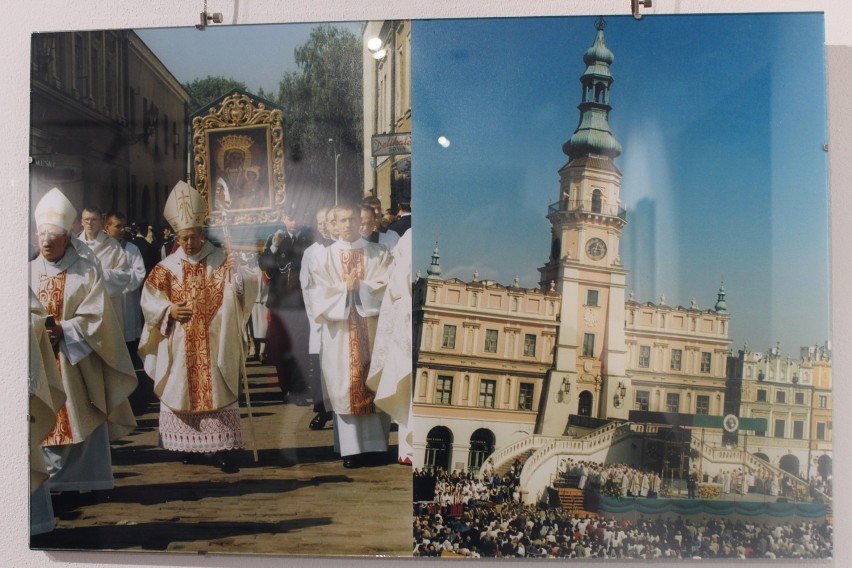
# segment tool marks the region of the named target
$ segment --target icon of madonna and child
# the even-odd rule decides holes
[[[267,208],[271,206],[272,195],[269,184],[268,159],[266,153],[266,137],[263,128],[256,132],[251,129],[242,134],[227,134],[218,138],[213,172],[211,177],[215,182],[215,199],[216,207],[232,210]]]

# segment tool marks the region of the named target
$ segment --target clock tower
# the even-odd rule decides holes
[[[626,271],[620,262],[619,243],[627,219],[619,197],[622,176],[613,160],[621,154],[621,146],[611,133],[608,122],[610,93],[613,80],[610,69],[615,57],[606,45],[604,37],[605,22],[602,17],[596,21],[597,34],[594,42],[583,57],[586,68],[580,79],[582,87],[579,124],[571,137],[562,147],[569,160],[560,170],[560,200],[549,206],[547,216],[552,225],[551,251],[548,263],[540,269],[542,290],[556,289],[562,296],[560,323],[553,369],[550,373],[539,429],[543,435],[563,435],[567,430],[570,415],[581,416],[576,421],[593,425],[595,418],[627,418],[628,405],[623,393],[629,388],[626,372],[627,353],[624,336]]]

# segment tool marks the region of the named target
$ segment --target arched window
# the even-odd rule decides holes
[[[602,193],[600,189],[594,189],[592,196],[592,213],[602,213]]]
[[[604,83],[597,83],[595,86],[595,101],[602,104],[607,102],[605,99],[606,95],[606,89]]]
[[[753,454],[754,456],[755,457],[767,462],[769,462],[769,458],[766,454],[758,452]]]
[[[578,415],[583,416],[592,416],[593,400],[593,395],[590,391],[586,390],[579,393],[578,404]]]
[[[470,447],[468,459],[468,471],[473,472],[478,472],[485,460],[493,453],[495,442],[495,435],[490,430],[482,428],[475,431],[470,438]]]
[[[779,466],[781,469],[791,474],[798,476],[799,474],[799,460],[796,456],[791,454],[787,454],[780,459]]]
[[[452,432],[446,427],[442,426],[438,426],[431,429],[427,435],[427,443],[425,453],[424,466],[424,470],[429,471],[435,471],[438,467],[448,471],[449,467],[453,438]]]
[[[832,472],[832,458],[827,455],[821,455],[818,460],[818,466],[817,470],[819,475],[825,480]]]

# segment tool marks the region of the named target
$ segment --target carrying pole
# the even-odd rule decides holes
[[[247,412],[251,442],[252,453],[254,462],[258,464],[259,460],[257,448],[257,442],[254,425],[250,396],[248,379],[245,364],[246,353],[245,352],[245,341],[240,347],[240,373],[242,378],[243,388]],[[232,249],[231,244],[230,229],[227,217],[227,210],[230,205],[230,201],[225,201],[224,196],[217,195],[216,198],[219,206],[222,211],[222,224],[224,240],[228,253],[228,257],[227,262],[231,260]],[[234,267],[229,265],[229,273],[233,273]],[[238,314],[237,321],[242,322],[243,318]],[[245,334],[244,326],[241,325],[241,333]],[[237,309],[236,302],[233,309]]]

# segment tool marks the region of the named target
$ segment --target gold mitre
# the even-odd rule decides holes
[[[164,210],[164,216],[175,232],[188,228],[203,227],[207,212],[207,203],[203,196],[195,189],[184,181],[179,181],[172,190],[166,202]]]
[[[61,227],[69,232],[77,215],[76,210],[68,199],[58,188],[54,187],[41,198],[34,211],[34,216],[37,228],[43,224],[52,224]]]

